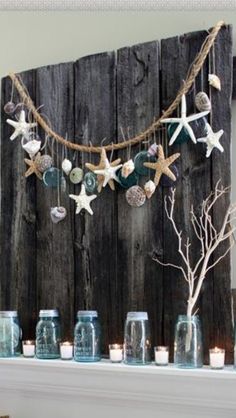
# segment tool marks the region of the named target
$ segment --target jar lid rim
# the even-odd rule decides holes
[[[39,317],[59,317],[59,311],[56,309],[43,309],[39,311]]]
[[[18,315],[17,311],[0,311],[0,316],[5,317],[17,317]]]
[[[84,317],[90,316],[93,317],[98,317],[98,315],[97,311],[87,310],[79,310],[77,313],[77,317],[81,316]]]
[[[138,311],[134,311],[132,312],[128,312],[127,315],[127,319],[133,319],[148,320],[148,313],[146,312]]]

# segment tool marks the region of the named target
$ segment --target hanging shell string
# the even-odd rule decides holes
[[[212,53],[213,49],[209,54],[209,74],[212,74],[213,68],[213,55]],[[210,84],[209,86],[209,97],[211,105],[212,107],[212,88]],[[212,113],[212,109],[209,115],[209,121],[212,128],[213,119],[212,114]]]
[[[204,63],[211,49],[220,30],[226,24],[222,21],[219,21],[212,30],[206,37],[200,49],[188,71],[186,81],[179,90],[174,100],[168,108],[164,112],[161,117],[157,118],[152,125],[148,127],[145,131],[140,133],[124,142],[106,146],[106,151],[110,151],[113,149],[125,149],[129,144],[134,145],[143,141],[153,130],[158,128],[161,124],[162,120],[172,115],[172,114],[179,104],[183,95],[187,94]],[[25,103],[28,109],[31,109],[35,119],[40,126],[52,137],[69,148],[79,150],[83,152],[90,152],[99,153],[101,152],[101,148],[97,146],[89,147],[81,144],[77,144],[72,141],[67,141],[61,136],[51,129],[46,122],[37,111],[29,94],[20,77],[14,73],[10,73],[9,76],[14,84],[19,93],[21,98]]]

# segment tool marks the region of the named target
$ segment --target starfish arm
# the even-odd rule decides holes
[[[81,205],[79,204],[77,204],[76,209],[76,214],[79,214],[82,209]]]
[[[203,112],[197,113],[186,117],[187,121],[187,122],[191,122],[195,120],[199,119],[207,115],[208,113],[209,115],[209,111],[205,111]]]
[[[36,127],[37,127],[37,123],[35,122],[27,124],[30,129]]]
[[[214,148],[208,145],[207,148],[206,154],[206,158],[209,158],[212,152],[213,149]]]
[[[24,175],[25,175],[26,178],[33,174],[34,171],[32,167],[29,167],[27,171],[26,171]]]
[[[14,130],[16,131],[10,136],[10,140],[13,140],[17,138],[20,134],[18,130]]]
[[[163,169],[163,174],[164,174],[170,178],[171,180],[176,181],[176,177],[171,170],[167,167],[165,167],[164,171]]]
[[[224,130],[221,129],[221,130],[217,132],[217,139],[219,140],[224,133]]]
[[[121,160],[120,158],[117,159],[111,162],[111,166],[113,167],[119,164],[120,164]]]
[[[186,116],[187,109],[186,106],[186,98],[185,94],[183,94],[181,100],[181,116]]]
[[[77,197],[79,196],[72,194],[70,194],[69,197],[74,200],[77,201]]]
[[[195,145],[197,142],[195,135],[191,127],[188,123],[185,123],[184,126],[187,130],[191,139]]]
[[[163,146],[162,145],[158,145],[158,156],[159,158],[164,160],[165,158],[164,151],[163,150]]]
[[[116,171],[118,171],[123,165],[124,164],[120,164],[114,167],[112,167],[113,169],[114,174],[116,175]]]
[[[173,163],[174,161],[180,157],[180,153],[176,153],[172,155],[165,160],[166,165],[167,167]]]
[[[19,123],[19,122],[11,120],[12,119],[7,119],[6,121],[7,123],[15,128],[17,128]]]
[[[106,187],[106,186],[111,178],[110,179],[110,174],[106,173],[104,173],[103,188]]]
[[[86,209],[89,214],[92,215],[93,215],[93,211],[89,204],[85,206],[84,209]]]
[[[111,181],[110,179],[108,183],[112,191],[113,190],[114,192],[115,188],[115,184],[113,179],[111,179]]]
[[[158,186],[160,179],[162,175],[162,172],[160,171],[156,171],[155,177],[154,178],[154,182],[156,186]]]
[[[181,121],[178,126],[174,132],[171,138],[170,139],[169,144],[170,146],[174,143],[182,129],[183,125],[183,124]]]
[[[207,141],[207,137],[201,137],[203,138],[199,138],[198,137],[197,142],[203,143],[206,143]]]
[[[90,163],[85,163],[86,169],[87,167],[90,171],[94,171],[99,167],[95,165]]]
[[[218,142],[219,143],[215,143],[217,144],[215,145],[218,150],[222,152],[224,152],[224,149],[222,145]]]
[[[148,168],[152,168],[150,169],[156,170],[156,163],[152,163],[147,162],[143,163],[143,167],[144,166]]]
[[[97,195],[92,195],[88,196],[89,205],[90,203],[91,202],[97,198]]]
[[[161,119],[161,123],[178,123],[176,122],[180,123],[181,122],[181,118],[173,117],[175,118],[166,118],[162,120]]]
[[[94,170],[94,173],[98,175],[100,175],[104,177],[105,175],[105,169],[98,169]]]

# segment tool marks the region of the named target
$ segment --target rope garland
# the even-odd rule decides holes
[[[26,106],[32,113],[36,121],[47,134],[66,147],[78,151],[92,153],[100,153],[103,148],[107,151],[118,150],[129,147],[144,141],[149,136],[154,133],[161,124],[162,120],[169,117],[177,107],[181,100],[182,94],[187,94],[202,67],[217,36],[221,28],[225,25],[224,21],[219,21],[206,38],[203,43],[199,52],[196,56],[188,71],[186,79],[182,86],[179,90],[174,100],[168,108],[163,112],[162,116],[157,119],[145,130],[132,138],[120,143],[115,143],[102,147],[100,146],[88,146],[74,143],[71,141],[64,138],[58,134],[50,127],[37,110],[24,84],[15,73],[11,72],[9,75],[22,100]]]

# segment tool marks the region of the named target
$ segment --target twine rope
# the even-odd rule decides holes
[[[187,94],[204,63],[210,51],[221,28],[226,25],[224,21],[219,21],[205,39],[198,53],[189,68],[185,81],[179,90],[174,100],[167,109],[163,112],[162,116],[154,120],[152,124],[144,131],[133,137],[119,143],[115,143],[105,146],[93,146],[90,144],[89,146],[78,144],[64,138],[54,131],[42,117],[36,108],[22,80],[13,72],[9,73],[9,77],[10,77],[22,100],[28,109],[33,115],[35,120],[48,135],[66,147],[77,151],[91,153],[100,153],[103,147],[106,151],[119,150],[132,146],[142,142],[148,137],[153,134],[161,124],[162,120],[171,116],[174,111],[180,103],[183,94]]]

